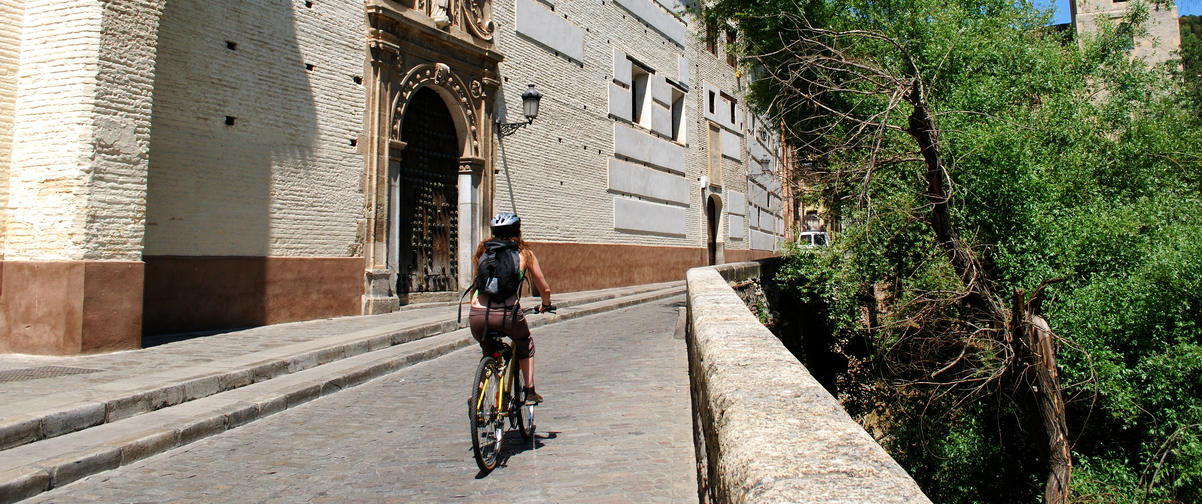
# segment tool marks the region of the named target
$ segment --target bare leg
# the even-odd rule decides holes
[[[532,358],[528,358],[524,359],[519,359],[519,367],[522,374],[525,385],[528,388],[534,388],[534,382],[532,364]]]

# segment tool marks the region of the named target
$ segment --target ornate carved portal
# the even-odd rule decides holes
[[[368,91],[364,226],[365,276],[364,313],[387,313],[419,293],[455,292],[467,285],[470,274],[470,256],[490,213],[494,191],[492,163],[492,95],[498,85],[496,67],[503,57],[493,50],[490,0],[367,0],[370,67]]]

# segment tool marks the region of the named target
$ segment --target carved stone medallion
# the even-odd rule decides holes
[[[414,92],[422,86],[442,89],[450,93],[455,103],[448,105],[454,115],[454,104],[466,118],[470,148],[469,155],[479,156],[479,148],[477,112],[473,99],[480,99],[445,63],[429,63],[412,67],[401,81],[398,94],[394,98],[391,108],[393,115],[391,121],[390,136],[394,139],[400,140],[400,128],[405,106]]]
[[[463,0],[461,3],[463,11],[463,23],[474,36],[483,40],[492,40],[495,26],[491,18],[491,0]]]

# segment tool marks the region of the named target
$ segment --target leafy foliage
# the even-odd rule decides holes
[[[1202,16],[1182,16],[1179,20],[1180,25],[1181,45],[1180,54],[1183,65],[1183,76],[1187,91],[1193,100],[1193,110],[1202,117]]]
[[[904,133],[906,114],[883,115],[893,101],[874,91],[876,83],[797,63],[807,57],[790,49],[807,27],[880,33],[889,39],[860,38],[829,49],[852,61],[897,75],[923,75],[940,125],[939,146],[945,157],[953,220],[998,292],[1033,291],[1048,280],[1064,280],[1048,288],[1041,310],[1060,339],[1059,363],[1074,457],[1074,500],[1080,502],[1202,502],[1202,134],[1197,99],[1169,67],[1151,68],[1129,57],[1118,22],[1066,46],[1031,3],[1008,0],[718,0],[705,15],[738,25],[744,61],[760,79],[750,84],[753,106],[788,123],[791,144],[803,147],[809,181],[841,225],[835,248],[794,253],[777,277],[787,290],[807,301],[823,300],[838,334],[835,346],[862,336],[872,349],[839,396],[938,502],[1030,502],[1041,495],[1042,440],[1038,426],[1016,409],[1015,392],[988,379],[1004,357],[987,337],[975,336],[957,302],[932,302],[964,288],[929,227],[930,206],[914,141]],[[947,367],[954,380],[914,374],[916,357]],[[1147,5],[1137,4],[1124,22],[1137,28],[1146,16]],[[849,127],[849,117],[885,125],[862,131]],[[947,345],[943,334],[957,334],[957,345]]]

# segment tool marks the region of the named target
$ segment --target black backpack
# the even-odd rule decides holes
[[[520,258],[517,245],[514,241],[492,239],[484,243],[485,251],[478,260],[476,277],[472,285],[478,292],[489,295],[491,301],[502,301],[515,294],[519,290],[521,278],[520,273]]]

